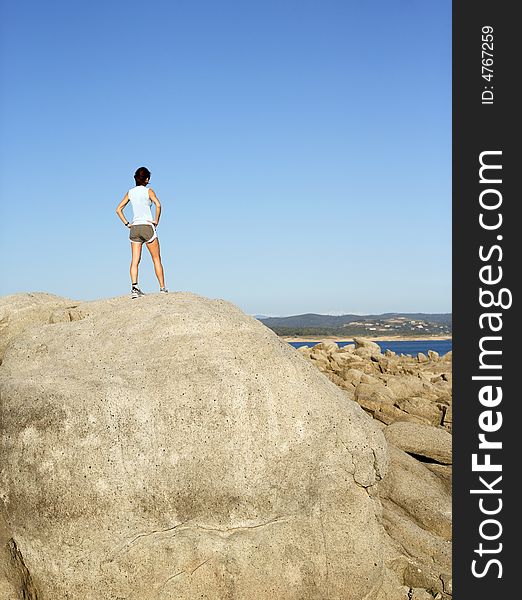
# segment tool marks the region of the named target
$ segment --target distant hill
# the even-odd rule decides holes
[[[452,327],[452,313],[386,313],[375,315],[356,315],[352,314],[340,315],[326,315],[311,313],[284,317],[264,317],[258,319],[264,324],[280,335],[384,335],[388,334],[395,335],[417,336],[421,334],[428,335],[451,335]]]

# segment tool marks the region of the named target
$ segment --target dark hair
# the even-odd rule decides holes
[[[146,167],[140,167],[135,171],[134,178],[137,186],[138,185],[145,185],[147,179],[150,178],[151,173],[150,172]]]

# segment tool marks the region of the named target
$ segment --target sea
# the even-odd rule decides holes
[[[381,348],[382,352],[388,349],[399,355],[402,354],[416,356],[419,352],[427,354],[428,350],[436,351],[441,356],[452,350],[452,339],[446,339],[444,340],[405,340],[375,341]],[[301,346],[307,346],[311,347],[320,342],[317,341],[301,341],[299,342],[289,342],[293,347],[297,348]],[[347,342],[336,342],[339,347],[352,344],[354,343],[347,340]]]

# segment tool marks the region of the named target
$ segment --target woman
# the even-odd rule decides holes
[[[154,191],[146,187],[150,180],[150,171],[145,167],[139,167],[134,174],[136,186],[129,190],[116,208],[116,212],[124,225],[130,228],[130,235],[132,256],[130,268],[130,274],[132,286],[131,291],[131,297],[136,298],[145,294],[138,287],[138,266],[141,258],[142,244],[145,243],[151,255],[156,276],[160,286],[160,293],[165,293],[169,291],[165,288],[163,267],[161,261],[159,241],[156,231],[161,212],[161,205]],[[133,218],[131,223],[124,217],[123,210],[130,201],[133,211]],[[151,203],[155,203],[155,220],[152,216]]]

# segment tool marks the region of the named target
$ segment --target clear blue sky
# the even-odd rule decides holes
[[[49,1],[2,2],[1,61],[1,198],[5,227],[0,238],[2,258],[0,296],[23,291],[45,291],[80,300],[129,294],[129,234],[115,214],[115,207],[134,182],[132,176],[138,165],[152,170],[151,184],[163,205],[159,234],[168,287],[232,301],[249,314],[284,315],[307,313],[451,312],[451,2],[419,0],[294,0]],[[139,276],[143,291],[158,291],[150,259],[145,247]]]

